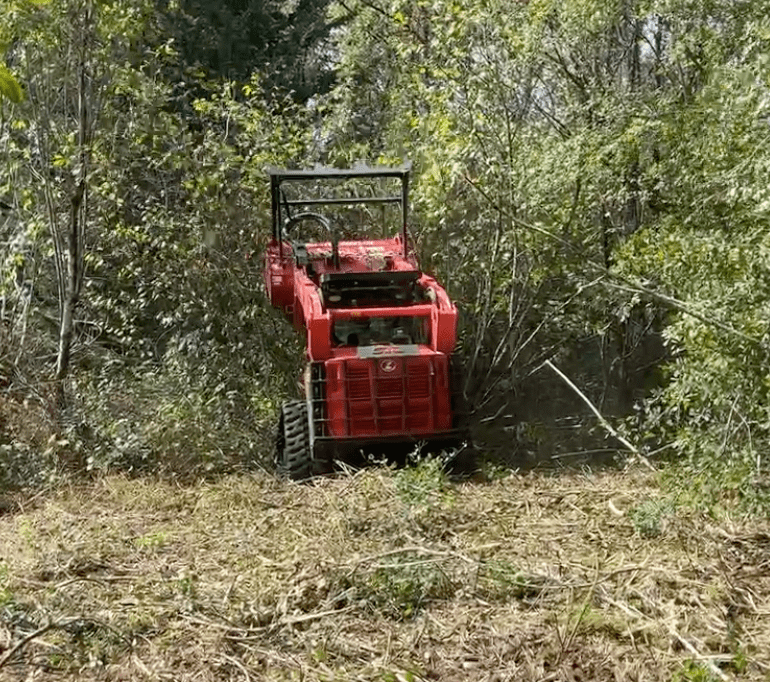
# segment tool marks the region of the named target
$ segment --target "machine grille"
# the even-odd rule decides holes
[[[350,360],[345,363],[345,385],[347,401],[348,435],[353,436],[416,434],[432,432],[435,428],[433,396],[435,387],[435,369],[430,357],[410,356],[388,356],[379,358]]]

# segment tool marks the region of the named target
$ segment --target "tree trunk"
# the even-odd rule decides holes
[[[86,84],[86,61],[91,23],[91,10],[90,5],[85,11],[80,54],[78,80],[78,137],[79,165],[77,171],[76,184],[70,201],[70,217],[67,236],[66,274],[64,278],[64,285],[60,290],[60,318],[59,341],[55,377],[59,402],[63,406],[65,394],[64,383],[69,371],[76,309],[80,294],[83,279],[84,257],[84,236],[87,195],[88,133],[89,129]]]
[[[67,271],[65,292],[61,307],[61,314],[58,351],[55,379],[60,385],[66,377],[69,369],[76,307],[79,298],[82,273],[81,233],[84,226],[82,225],[85,194],[85,179],[80,180],[71,201],[71,210],[68,249],[67,254]]]

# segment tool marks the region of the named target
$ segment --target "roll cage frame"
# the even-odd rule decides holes
[[[294,216],[292,208],[305,209],[316,207],[334,205],[350,206],[358,204],[395,204],[401,207],[401,234],[404,259],[408,257],[408,228],[407,224],[408,208],[409,175],[411,171],[411,162],[397,167],[376,167],[363,166],[352,169],[336,169],[326,167],[308,170],[292,170],[272,168],[267,169],[271,184],[272,237],[278,243],[280,259],[284,257],[284,240],[286,236],[286,225],[294,219],[302,216],[303,210]],[[390,178],[399,179],[401,190],[399,194],[373,197],[316,197],[293,199],[288,199],[282,189],[285,184],[296,184],[316,180],[349,180],[367,179]],[[336,241],[336,237],[332,235],[332,241]]]

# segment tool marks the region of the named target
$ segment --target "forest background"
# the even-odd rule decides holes
[[[609,458],[624,448],[550,367],[558,367],[650,462],[669,465],[677,489],[698,505],[729,499],[754,510],[767,506],[770,429],[770,185],[770,4],[745,0],[468,0],[464,2],[423,0],[3,0],[0,33],[0,200],[0,487],[42,485],[70,475],[115,470],[195,477],[268,463],[278,405],[295,392],[302,342],[264,298],[258,257],[270,231],[266,166],[414,162],[412,229],[424,267],[437,274],[461,309],[461,348],[474,441],[486,460],[516,466],[572,461],[575,452]]]

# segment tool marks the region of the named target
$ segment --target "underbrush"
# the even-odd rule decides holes
[[[723,453],[718,457],[699,456],[672,462],[664,470],[662,482],[666,489],[685,506],[704,510],[716,516],[735,513],[762,516],[766,516],[770,511],[770,477],[764,464],[757,465],[758,459],[753,453],[749,458],[744,453],[739,452],[728,455]]]
[[[56,477],[57,469],[58,451],[61,446],[60,434],[50,410],[51,401],[39,396],[37,400],[8,394],[0,395],[0,490],[23,488],[34,489],[40,488],[52,482]]]
[[[0,489],[36,488],[105,473],[153,474],[188,480],[251,468],[270,466],[271,440],[276,405],[259,384],[245,381],[223,381],[213,385],[206,377],[196,378],[173,367],[166,366],[108,377],[82,375],[69,385],[67,405],[62,409],[53,397],[8,395],[0,396]]]
[[[252,466],[268,464],[265,454],[270,452],[269,439],[276,406],[256,384],[249,386],[237,381],[223,382],[213,385],[205,379],[192,378],[172,368],[144,372],[140,377],[105,380],[81,386],[79,392],[82,412],[87,416],[89,454],[85,463],[87,470],[157,473],[178,478],[190,478],[230,472]]]

